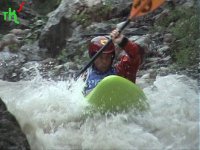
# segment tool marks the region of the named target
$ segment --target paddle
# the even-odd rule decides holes
[[[92,37],[99,36],[108,36],[111,34],[109,33],[95,33],[91,34],[82,34],[81,37],[83,38],[87,37],[85,38],[89,37],[91,37],[94,36]],[[126,36],[135,35],[143,35],[147,32],[143,31],[136,31],[131,33],[127,33],[123,34]]]
[[[132,19],[137,16],[141,16],[146,14],[154,10],[162,4],[166,0],[133,0],[133,3],[132,8],[130,14],[128,18],[123,24],[123,25],[118,28],[119,33],[121,33],[125,27],[129,24]],[[81,69],[79,73],[75,76],[75,80],[84,72],[89,68],[100,54],[111,44],[112,40],[113,39],[109,39],[107,43],[96,53],[86,65],[83,69]]]

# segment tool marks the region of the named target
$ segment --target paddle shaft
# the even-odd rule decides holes
[[[111,34],[107,33],[95,33],[93,34],[83,34],[80,36],[84,38],[87,37],[85,38],[89,37],[100,36],[108,36]],[[136,31],[129,33],[124,33],[125,36],[138,35],[142,35],[146,34],[146,31],[141,30],[143,31],[137,31],[136,29]]]
[[[106,49],[109,45],[110,44],[112,43],[112,39],[109,39],[107,43],[96,53],[86,65],[83,69],[81,69],[79,73],[75,76],[75,80],[77,80],[80,75],[88,69],[86,68],[89,68],[100,54]],[[118,29],[119,33],[121,33],[126,26],[130,23],[131,19],[127,19],[125,23]]]

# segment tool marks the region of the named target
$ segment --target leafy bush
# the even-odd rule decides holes
[[[197,5],[192,8],[186,8],[182,6],[180,6],[169,12],[169,15],[167,16],[163,19],[156,22],[153,31],[158,30],[156,31],[163,32],[169,32],[173,34],[176,40],[172,42],[170,46],[172,50],[171,55],[175,62],[180,66],[185,68],[194,65],[198,64],[198,48],[199,42],[197,42],[199,37],[199,17],[197,11]],[[168,26],[172,23],[170,22],[174,22],[174,26]]]
[[[196,13],[192,15],[188,15],[186,19],[185,17],[185,20],[181,19],[176,22],[175,26],[170,29],[170,30],[176,38],[177,39],[176,41],[172,43],[172,46],[175,51],[175,54],[172,54],[178,64],[179,65],[183,67],[188,67],[192,65],[194,65],[198,63],[198,52],[196,39],[197,41],[199,34],[198,30],[200,29],[198,28],[199,22],[199,18]],[[192,12],[195,10],[189,9],[185,11]]]

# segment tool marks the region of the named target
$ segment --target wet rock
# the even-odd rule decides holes
[[[35,24],[37,26],[41,26],[45,24],[46,23],[42,20],[37,20]]]
[[[20,48],[19,52],[25,56],[27,61],[40,61],[48,57],[47,53],[47,49],[43,48],[41,48],[38,46],[38,42],[34,42],[33,44],[27,44],[23,46]]]
[[[12,33],[4,35],[1,41],[0,42],[0,50],[1,52],[4,48],[5,47],[9,45],[10,46],[15,44],[19,44],[20,42],[20,41],[16,35],[14,34],[10,34]]]
[[[23,36],[30,32],[30,29],[23,29],[25,30],[21,29],[12,29],[10,32],[10,33],[15,35],[18,36]]]
[[[164,35],[164,37],[163,42],[168,43],[170,43],[174,41],[174,38],[172,34],[170,33],[168,33]]]
[[[107,15],[103,13],[102,17],[97,16],[100,14],[96,13],[90,13],[94,11],[95,10],[90,10],[90,8],[88,8],[87,3],[90,3],[89,1],[83,1],[79,0],[75,1],[63,0],[60,4],[58,8],[54,11],[48,14],[49,19],[43,30],[39,39],[39,46],[43,48],[47,48],[49,53],[53,55],[51,56],[54,57],[66,46],[71,45],[73,44],[65,42],[73,36],[76,36],[81,33],[77,33],[77,32],[76,31],[77,26],[84,26],[83,23],[79,23],[85,19],[80,17],[83,14],[90,15],[90,16],[86,21],[90,22],[92,20],[96,22],[102,22],[102,18],[111,18],[109,14]],[[100,27],[99,23],[98,28],[94,28],[95,25],[92,25],[84,30],[84,32],[89,33],[97,31],[97,32],[108,31],[108,29],[108,28]],[[91,4],[96,6],[98,2],[96,1],[92,1],[91,0]],[[109,31],[113,28],[113,26],[109,28],[110,30]],[[81,20],[79,19],[83,19],[79,22],[76,20]],[[102,8],[97,6],[97,9]],[[77,35],[73,34],[76,33],[78,34]],[[101,2],[103,1],[98,1]],[[89,13],[91,14],[86,14]]]
[[[95,22],[93,23],[89,26],[87,27],[85,32],[88,33],[109,33],[110,30],[111,32],[111,29],[113,26],[109,24],[103,23],[97,23]]]
[[[33,62],[30,61],[22,65],[22,67],[20,69],[20,74],[19,76],[20,80],[31,80],[40,75],[39,69],[38,69],[41,65],[41,64],[35,61]]]
[[[146,50],[144,51],[148,51],[149,50],[149,46],[151,42],[150,37],[150,35],[143,35],[145,36],[141,36],[135,37],[135,39],[132,37],[129,39],[132,40],[143,48]]]
[[[66,69],[70,69],[74,70],[78,69],[77,65],[75,63],[71,62],[68,62],[63,65]]]
[[[82,68],[89,60],[87,52],[87,45],[89,41],[93,36],[81,37],[82,34],[109,33],[117,26],[115,25],[125,19],[129,14],[131,6],[131,2],[120,0],[117,1],[113,0],[108,1],[100,0],[97,1],[93,0],[63,0],[58,7],[58,0],[33,0],[33,5],[37,7],[38,5],[38,10],[44,7],[48,2],[48,9],[40,10],[46,13],[54,9],[54,11],[48,14],[49,19],[46,24],[46,18],[35,13],[36,18],[28,20],[31,24],[31,32],[28,28],[27,16],[29,16],[33,14],[27,9],[20,13],[18,17],[22,18],[26,25],[21,29],[12,25],[15,23],[3,21],[3,17],[0,13],[0,22],[2,19],[2,26],[7,28],[0,28],[0,32],[6,30],[14,37],[17,37],[16,44],[20,43],[19,37],[24,39],[22,44],[27,43],[18,50],[20,51],[13,51],[17,54],[25,56],[22,63],[16,67],[0,60],[0,78],[4,77],[8,80],[16,81],[23,78],[30,79],[34,76],[41,75],[41,77],[57,79],[58,75],[64,78],[70,74],[73,74]],[[155,20],[161,21],[165,20],[165,17],[171,15],[171,8],[167,7],[169,3],[177,6],[182,4],[190,6],[189,5],[190,0],[168,0],[168,4],[163,6],[153,12],[138,18],[130,23],[128,27],[123,32],[129,38],[147,49],[146,54],[145,63],[142,69],[165,67],[166,65],[171,63],[171,57],[165,57],[171,54],[167,53],[170,51],[170,44],[175,40],[172,34],[167,32],[175,25],[175,22],[171,22],[168,27],[161,32],[159,28],[156,33],[151,33],[150,29],[154,24]],[[91,19],[85,19],[86,23],[89,20],[89,25],[86,27],[81,23],[73,19],[73,14],[81,15],[89,12],[96,11],[96,7],[92,6],[100,5],[104,5],[106,4],[112,4],[112,8],[108,12],[104,12],[102,18],[97,12],[89,14]],[[11,46],[15,47],[15,45],[9,44],[2,44],[1,41],[0,46],[4,52],[9,51]],[[57,57],[59,63],[52,60],[46,59],[49,57]],[[6,66],[11,69],[5,71]],[[16,28],[10,31],[11,26]],[[25,73],[27,77],[20,76]],[[93,7],[92,11],[88,10]],[[145,36],[149,33],[149,37]],[[16,3],[19,5],[20,1]],[[97,7],[98,8],[102,8],[101,6]]]
[[[167,67],[170,63],[171,65],[171,57],[169,56],[165,57],[162,58],[160,57],[155,57],[149,58],[145,60],[145,64],[141,67],[144,69],[157,68],[163,67]]]
[[[72,36],[73,30],[71,23],[73,22],[71,18],[75,9],[75,4],[69,1],[70,0],[64,0],[66,1],[62,1],[58,8],[54,11],[49,14],[49,19],[46,25],[43,30],[39,39],[39,46],[42,48],[47,48],[49,53],[53,56],[51,57],[55,57],[65,45],[66,44],[66,40],[67,36],[68,38]]]
[[[194,6],[194,1],[188,0],[183,4],[183,7],[187,8],[186,9],[190,8]]]
[[[70,79],[74,77],[77,72],[78,68],[78,67],[75,63],[71,62],[68,62],[62,65],[56,66],[54,68],[54,72],[55,76],[54,79],[59,80],[65,80],[70,78]]]
[[[68,63],[61,65],[57,65],[59,64],[58,60],[51,58],[49,58],[39,62],[33,61],[35,62],[28,62],[23,65],[20,70],[20,79],[23,80],[31,80],[35,78],[43,78],[49,80],[65,80],[74,75],[77,69],[77,65],[71,62],[66,62]]]
[[[30,24],[30,22],[27,17],[27,19],[25,19],[18,17],[20,24],[19,23],[20,28],[25,29],[25,28],[29,28]]]
[[[169,13],[171,12],[167,9],[165,9],[165,10],[155,16],[154,18],[158,21],[164,20],[165,17],[171,15]]]
[[[59,4],[61,0],[32,0],[32,8],[40,14],[44,15],[52,11],[57,7],[58,7]]]
[[[19,70],[22,65],[25,61],[25,56],[21,54],[12,53],[8,52],[0,52],[0,79],[12,81],[18,81],[19,79]]]
[[[162,54],[170,53],[169,52],[170,47],[168,45],[164,45],[164,46],[157,50]]]
[[[25,135],[21,129],[19,124],[16,119],[7,109],[5,104],[2,100],[0,97],[0,99],[0,135],[0,149],[3,150],[10,150],[8,149],[17,150],[29,150],[30,148],[30,147]]]
[[[136,82],[141,88],[145,88],[150,86],[151,85],[152,85],[155,80],[158,73],[157,74],[157,70],[153,69],[149,69],[145,71],[141,71],[143,72],[139,74],[141,74],[140,77],[141,78],[138,78]]]
[[[170,73],[171,73],[170,69],[166,67],[162,67],[158,69],[159,75],[160,76],[165,76],[169,74]]]

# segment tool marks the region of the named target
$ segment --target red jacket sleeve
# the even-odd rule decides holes
[[[120,60],[116,65],[116,70],[118,75],[123,77],[135,83],[136,78],[136,74],[138,70],[140,65],[142,62],[142,60],[144,53],[143,49],[138,45],[132,42],[127,39],[125,39],[123,46],[121,46],[126,53],[125,55],[121,56]]]

